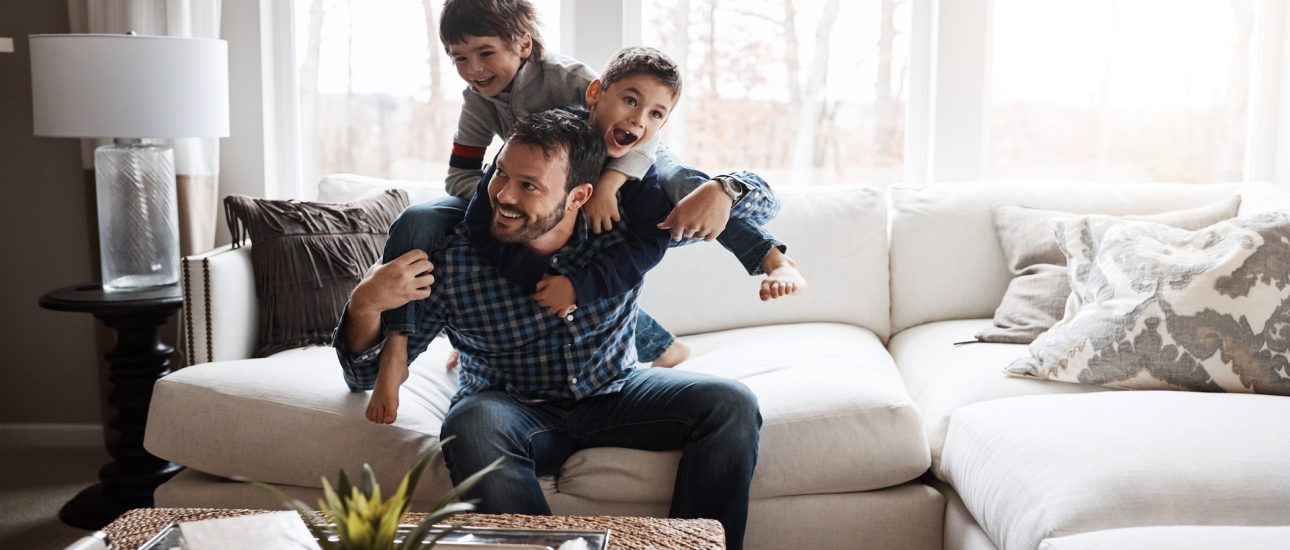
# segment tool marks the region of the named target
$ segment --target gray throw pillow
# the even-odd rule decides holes
[[[1290,217],[1281,211],[1223,221],[1198,231],[1188,231],[1152,223],[1093,216],[1055,222],[1058,241],[1069,262],[1072,291],[1065,317],[1030,345],[1031,356],[1015,362],[1006,370],[1013,375],[1129,389],[1154,389],[1290,395]]]
[[[369,266],[380,260],[390,225],[408,204],[408,197],[403,190],[389,190],[375,196],[348,203],[328,203],[262,199],[237,195],[225,197],[225,214],[235,247],[248,239],[253,243],[252,260],[258,305],[258,327],[254,357],[264,357],[283,350],[309,345],[327,345],[350,294]]]
[[[997,235],[1010,271],[1014,276],[994,314],[992,326],[978,332],[975,337],[982,342],[1028,344],[1061,319],[1070,290],[1065,259],[1053,235],[1051,222],[1081,216],[1076,213],[1035,209],[1018,206],[998,206],[993,212]],[[1200,229],[1235,216],[1240,205],[1240,196],[1234,196],[1222,201],[1189,209],[1148,215],[1125,216],[1120,219],[1147,221],[1184,229]]]

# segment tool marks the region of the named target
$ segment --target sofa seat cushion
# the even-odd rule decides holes
[[[1016,359],[1029,356],[1026,345],[975,342],[973,337],[978,331],[993,325],[990,319],[933,322],[908,329],[896,335],[889,341],[889,348],[911,396],[922,414],[933,460],[933,471],[937,472],[941,451],[952,414],[960,407],[978,402],[1023,395],[1059,393],[1081,393],[1106,389],[1097,387],[1018,378],[1007,375],[1004,369]],[[956,342],[972,341],[955,347]]]
[[[373,425],[362,416],[369,395],[346,391],[333,349],[311,348],[283,352],[266,359],[202,364],[180,370],[157,381],[144,445],[153,454],[207,473],[228,477],[236,475],[279,484],[318,487],[320,476],[335,476],[339,467],[353,473],[369,462],[382,482],[392,484],[437,437],[456,382],[442,368],[448,352],[446,339],[436,339],[410,370],[411,379],[400,389],[401,407],[394,426]],[[758,396],[762,412],[761,452],[752,487],[753,498],[806,494],[861,491],[894,486],[916,478],[928,468],[929,458],[921,420],[880,340],[870,331],[851,325],[821,323],[756,327],[687,337],[695,352],[680,368],[743,380]],[[667,502],[670,497],[679,454],[615,449],[589,449],[570,457],[559,480],[543,480],[548,489],[580,496],[629,502]],[[447,487],[446,470],[438,464],[423,479],[420,497],[435,495]]]
[[[875,334],[851,325],[812,323],[749,328],[685,337],[694,350],[692,357],[678,368],[741,380],[757,395],[763,418],[760,453],[751,489],[752,498],[823,493],[842,493],[891,487],[919,477],[930,463],[920,417],[902,383],[890,357]],[[632,502],[669,502],[679,452],[659,453],[617,448],[601,448],[579,451],[566,462],[557,485],[561,493],[601,500]]]
[[[1003,550],[1035,548],[1046,538],[1107,529],[1152,525],[1284,525],[1290,516],[1290,441],[1274,420],[1290,417],[1290,399],[1278,396],[1157,391],[1112,391],[1088,394],[1028,396],[994,400],[960,408],[954,414],[945,443],[940,470],[993,541]]]
[[[1099,531],[1046,539],[1039,545],[1039,550],[1207,550],[1227,548],[1256,549],[1281,549],[1290,548],[1290,526],[1266,527],[1234,526],[1152,526]]]

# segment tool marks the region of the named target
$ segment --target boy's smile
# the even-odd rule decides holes
[[[446,49],[460,77],[479,93],[488,97],[495,97],[509,86],[524,60],[528,58],[532,50],[532,40],[526,37],[521,45],[511,44],[496,36],[487,37],[467,36],[464,41],[448,45]]]
[[[595,130],[603,136],[608,156],[612,158],[620,158],[641,142],[647,141],[663,127],[676,101],[670,88],[648,74],[633,74],[620,79],[607,87],[602,87],[600,80],[594,80],[588,88],[586,101],[591,113],[589,122]]]

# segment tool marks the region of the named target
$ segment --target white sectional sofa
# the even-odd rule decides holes
[[[749,548],[1005,549],[1139,547],[1152,540],[1276,540],[1290,524],[1290,398],[1253,395],[1107,391],[1089,386],[1008,377],[1002,368],[1028,352],[1022,344],[960,344],[988,324],[1010,278],[991,221],[991,208],[1005,204],[1090,213],[1152,213],[1207,204],[1239,192],[1245,196],[1242,212],[1290,207],[1290,194],[1270,186],[994,182],[919,186],[780,188],[785,208],[772,225],[812,283],[808,294],[768,304],[756,300],[756,285],[718,245],[675,248],[647,278],[642,306],[694,347],[694,356],[679,368],[739,379],[759,396],[764,422],[746,540]],[[307,347],[253,360],[255,299],[248,249],[222,249],[185,260],[189,350],[196,364],[161,379],[155,388],[145,444],[149,452],[189,467],[156,491],[157,506],[271,507],[277,504],[260,490],[226,479],[238,475],[263,480],[313,502],[322,478],[369,463],[390,484],[436,438],[455,383],[442,367],[449,348],[441,338],[419,359],[402,391],[399,419],[392,427],[370,424],[362,415],[368,396],[346,392],[333,350]],[[557,478],[543,480],[555,514],[665,515],[678,454],[596,448],[573,455]],[[404,184],[335,176],[324,182],[320,199],[349,200],[376,186]],[[440,464],[418,490],[421,500],[445,490],[447,474]],[[428,196],[416,185],[413,199]]]

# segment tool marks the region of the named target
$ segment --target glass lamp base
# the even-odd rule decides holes
[[[126,291],[148,289],[177,283],[179,270],[178,219],[173,156],[170,146],[143,143],[139,141],[119,142],[100,147],[95,150],[96,185],[103,288],[109,291]]]

